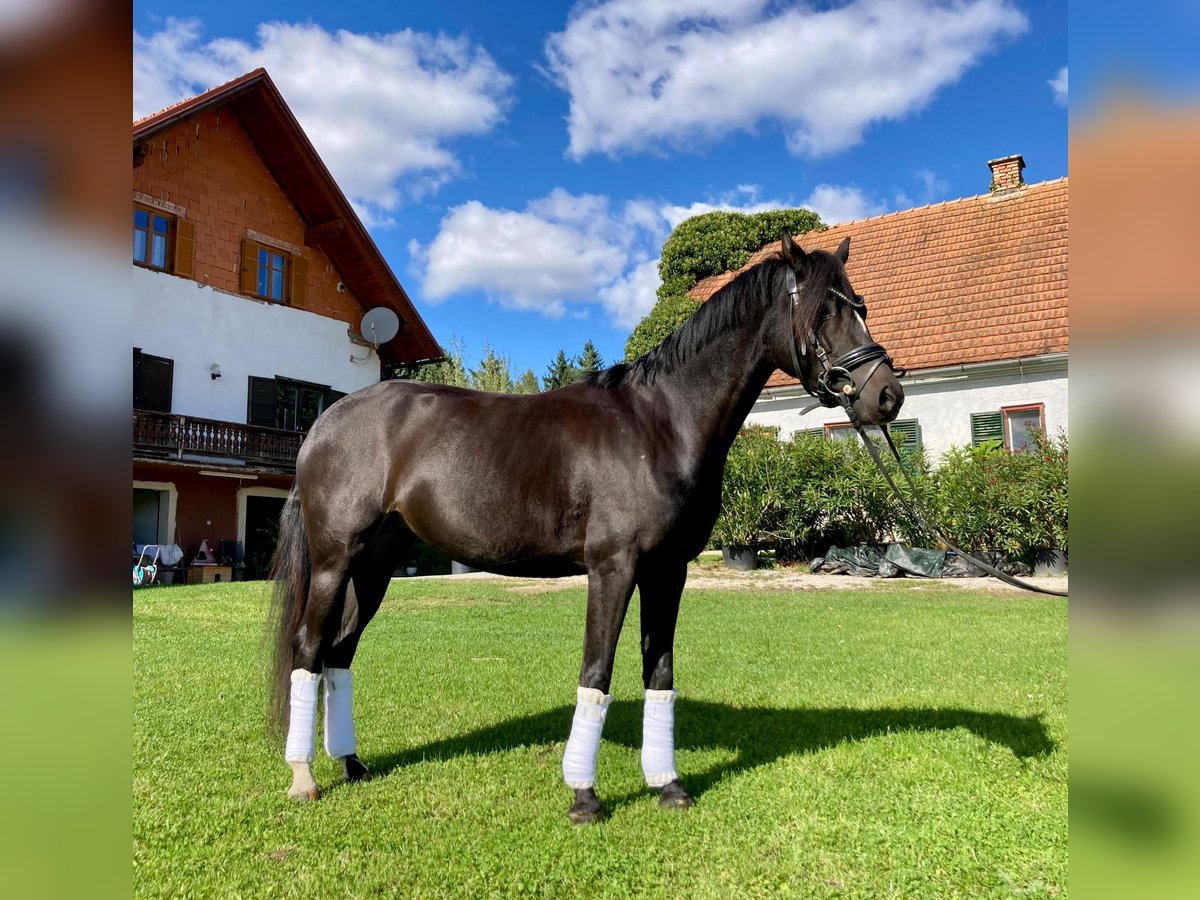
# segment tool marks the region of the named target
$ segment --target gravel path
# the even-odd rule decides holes
[[[811,574],[798,567],[768,568],[745,573],[715,565],[694,565],[689,568],[687,590],[715,590],[775,591],[786,592],[834,590],[869,590],[893,588],[902,582],[920,589],[935,585],[952,585],[958,588],[1008,594],[1025,594],[1023,590],[991,577],[977,578],[924,579],[912,577],[899,579],[870,578],[846,575]],[[452,578],[458,580],[501,580],[512,585],[508,588],[515,593],[545,593],[571,587],[586,586],[587,576],[582,575],[553,579],[534,579],[510,577],[479,572],[425,578]],[[1064,576],[1036,576],[1023,579],[1038,586],[1054,590],[1068,590],[1068,577]]]

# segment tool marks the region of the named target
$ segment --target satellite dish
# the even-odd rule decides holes
[[[362,320],[360,327],[362,336],[376,348],[394,338],[399,331],[400,321],[396,313],[391,309],[384,307],[377,307],[366,313]]]

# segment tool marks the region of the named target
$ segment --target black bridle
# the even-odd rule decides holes
[[[903,377],[904,369],[897,370],[885,349],[877,343],[868,343],[852,349],[831,363],[814,332],[809,332],[797,353],[795,331],[795,312],[800,292],[794,270],[789,266],[785,271],[786,284],[791,302],[792,332],[790,344],[793,365],[806,391],[826,406],[841,405],[879,470],[911,519],[920,528],[939,539],[943,545],[982,570],[1005,582],[1022,589],[1066,598],[1067,592],[1043,588],[1016,578],[958,548],[940,527],[929,523],[914,507],[918,493],[885,424],[878,426],[914,498],[912,503],[903,495],[885,466],[873,441],[869,439],[853,407],[854,397],[860,393],[879,366],[886,362],[896,375]],[[800,356],[806,356],[808,343],[812,344],[816,356],[822,367],[822,372],[818,377],[815,391],[809,386],[807,376],[800,364]],[[852,370],[874,361],[860,385],[853,380]],[[861,300],[857,302],[831,286],[830,292],[856,309],[863,307]],[[846,380],[839,390],[830,383],[831,379]]]
[[[860,393],[880,366],[885,363],[895,371],[893,363],[885,348],[877,343],[871,342],[855,347],[831,362],[815,331],[810,331],[800,343],[798,354],[795,330],[795,312],[799,302],[800,291],[794,270],[790,266],[785,269],[785,281],[791,304],[792,335],[789,344],[794,368],[805,390],[824,405],[830,407],[850,400]],[[807,356],[809,344],[823,371],[817,377],[815,388],[811,385],[799,358]],[[853,299],[830,285],[828,291],[857,310],[865,305],[858,298]],[[861,384],[855,382],[852,371],[870,362],[874,363],[863,378]]]

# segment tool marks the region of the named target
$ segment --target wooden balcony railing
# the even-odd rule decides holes
[[[180,415],[133,410],[133,450],[160,456],[173,456],[180,459],[185,453],[242,460],[247,463],[290,469],[294,469],[297,455],[304,437],[303,433]]]

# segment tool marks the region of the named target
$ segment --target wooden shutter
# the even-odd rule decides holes
[[[173,360],[154,356],[134,351],[134,362],[133,404],[134,408],[163,413],[170,413],[172,400],[173,372]]]
[[[258,263],[257,259],[258,245],[246,238],[242,243],[241,291],[248,294],[257,295]]]
[[[291,305],[304,306],[306,295],[307,273],[308,263],[301,255],[292,255],[289,265],[290,271],[290,280],[288,301]]]
[[[175,274],[189,277],[194,276],[194,249],[195,227],[193,222],[183,219],[177,219],[176,224],[174,263],[174,270]]]
[[[275,378],[265,378],[250,376],[248,390],[248,407],[247,420],[248,424],[263,427],[277,427],[276,415],[277,397],[277,386]]]
[[[889,425],[889,429],[893,436],[893,441],[900,447],[904,449],[921,449],[920,431],[917,419],[895,420]]]
[[[973,445],[978,445],[989,440],[994,440],[1003,443],[1004,439],[1004,426],[1002,412],[997,411],[993,412],[971,414],[971,440]]]

